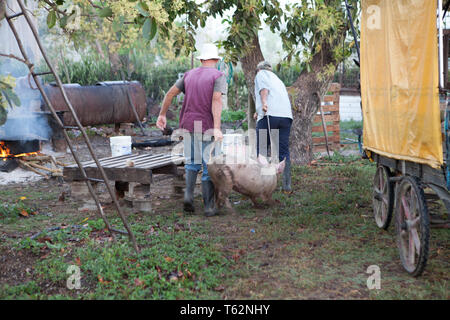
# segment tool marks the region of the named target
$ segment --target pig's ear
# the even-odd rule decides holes
[[[278,164],[277,167],[277,174],[279,174],[283,173],[283,172],[285,168],[285,161],[287,160],[284,160]]]
[[[266,166],[270,165],[269,164],[267,160],[264,156],[260,155],[258,157],[258,161],[261,165]]]

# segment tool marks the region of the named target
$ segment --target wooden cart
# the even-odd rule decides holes
[[[434,226],[448,228],[450,208],[450,165],[448,152],[450,145],[449,126],[450,114],[447,84],[449,33],[443,30],[443,18],[450,5],[450,0],[443,0],[395,1],[362,0],[361,5],[361,50],[360,55],[362,104],[364,127],[363,146],[366,156],[378,165],[373,181],[373,207],[375,222],[380,229],[387,229],[394,218],[401,262],[408,273],[416,277],[422,274],[427,263],[429,251],[430,228]],[[430,208],[435,208],[440,212],[431,212]],[[443,201],[436,206],[431,203]],[[422,21],[418,25],[412,21]]]

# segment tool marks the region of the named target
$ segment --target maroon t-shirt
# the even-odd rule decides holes
[[[186,72],[184,76],[184,91],[185,95],[180,115],[180,128],[186,129],[190,132],[194,132],[194,121],[201,121],[202,133],[214,127],[212,108],[212,100],[214,91],[215,81],[225,74],[214,68],[200,67]]]

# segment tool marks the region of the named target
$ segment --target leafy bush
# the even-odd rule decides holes
[[[159,65],[151,64],[137,58],[132,63],[133,67],[130,74],[130,78],[134,81],[138,81],[142,84],[146,91],[147,95],[156,101],[161,101],[165,94],[176,81],[180,75],[190,69],[190,62],[185,59],[180,59]],[[108,62],[98,58],[94,55],[84,55],[80,61],[73,61],[65,59],[64,64],[61,60],[58,65],[59,75],[64,83],[69,79],[71,83],[77,83],[81,85],[94,85],[99,82],[106,81],[118,81],[122,80],[121,72],[114,72]],[[45,82],[53,82],[53,77],[44,77]],[[64,72],[67,66],[68,75]]]
[[[20,198],[16,203],[0,203],[0,221],[3,223],[15,223],[20,216],[27,217],[35,212],[36,210],[23,202]]]
[[[231,110],[224,110],[222,113],[222,121],[225,122],[233,122],[243,120],[246,118],[246,112],[242,110],[233,111]]]

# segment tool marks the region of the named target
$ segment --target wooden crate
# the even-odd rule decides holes
[[[340,149],[340,115],[339,111],[340,91],[340,86],[337,82],[330,85],[329,91],[332,95],[327,95],[323,97],[322,107],[324,114],[325,121],[327,125],[328,137],[328,143],[329,149],[335,151]],[[313,135],[313,152],[322,152],[326,151],[326,141],[320,111],[320,109],[313,119],[313,125],[312,129]]]

